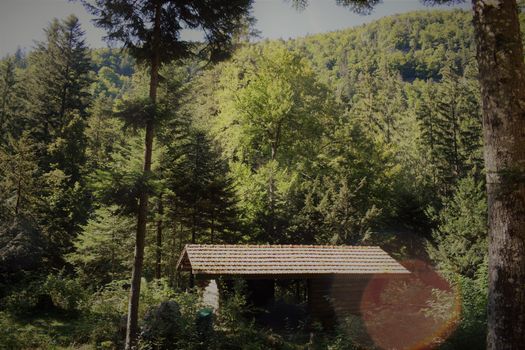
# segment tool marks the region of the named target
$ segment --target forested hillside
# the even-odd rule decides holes
[[[144,129],[148,114],[148,71],[123,50],[87,48],[79,21],[74,17],[54,21],[45,29],[46,39],[29,52],[5,57],[0,64],[0,343],[8,349],[92,344],[102,349],[122,346],[122,319],[126,311],[139,193],[146,188],[150,196],[144,267],[144,284],[140,315],[146,325],[153,320],[147,309],[169,298],[179,301],[182,320],[197,309],[196,296],[184,292],[192,282],[174,268],[185,243],[370,244],[393,248],[388,252],[400,260],[416,258],[433,264],[460,294],[461,310],[450,338],[436,340],[445,349],[483,348],[485,339],[486,267],[486,204],[482,158],[480,99],[470,14],[459,10],[417,12],[389,17],[355,28],[286,41],[262,41],[255,44],[239,39],[231,59],[214,65],[197,58],[170,63],[161,68],[152,177],[143,177]],[[224,330],[215,340],[224,349],[240,348],[253,341],[253,348],[289,348],[305,339],[283,336],[271,344],[269,331],[259,329],[241,317],[242,300],[233,299],[218,321]],[[184,348],[198,348],[199,334],[190,315],[171,339]],[[336,335],[319,340],[319,348],[354,346],[353,340]],[[145,332],[143,344],[155,337]]]

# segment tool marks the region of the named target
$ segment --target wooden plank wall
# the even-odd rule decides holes
[[[342,319],[348,315],[361,315],[361,300],[363,293],[371,278],[363,277],[355,278],[357,277],[335,276],[334,277],[314,278],[308,280],[308,305],[313,319],[319,321],[326,328],[333,328],[338,319]]]

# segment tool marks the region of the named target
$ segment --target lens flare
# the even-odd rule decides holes
[[[460,293],[431,267],[422,261],[418,260],[402,261],[402,264],[413,273],[409,276],[401,279],[385,279],[381,277],[373,277],[368,284],[363,293],[361,301],[361,313],[368,334],[376,346],[385,349],[431,349],[435,348],[452,333],[457,324],[461,310]]]
[[[437,348],[455,329],[458,323],[461,311],[461,302],[458,288],[439,275],[432,267],[421,260],[408,260],[400,262],[412,273],[402,278],[390,278],[384,275],[373,276],[366,281],[361,281],[365,286],[360,297],[359,314],[361,335],[355,330],[355,326],[348,326],[348,335],[355,341],[366,347],[374,347],[384,349],[403,349],[412,350]],[[332,296],[334,301],[339,300],[344,300],[345,296],[340,293]],[[338,308],[334,305],[339,321],[347,316],[337,312]],[[351,298],[347,293],[346,298]]]

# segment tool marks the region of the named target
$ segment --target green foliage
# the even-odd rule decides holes
[[[476,275],[472,278],[460,276],[458,286],[461,299],[461,310],[459,323],[455,331],[442,347],[444,349],[459,349],[467,347],[474,349],[486,349],[487,317],[488,289],[488,278],[487,259],[479,267]]]
[[[227,296],[221,304],[221,308],[217,318],[218,327],[222,328],[222,332],[218,334],[218,349],[248,349],[275,348],[274,344],[269,344],[267,336],[264,331],[257,329],[253,321],[244,316],[250,311],[244,293],[245,285],[240,281],[235,281],[233,293]]]
[[[20,281],[23,283],[19,283],[13,286],[6,290],[7,295],[3,296],[1,302],[2,310],[6,310],[12,315],[16,315],[18,316],[30,313],[34,309],[38,302],[41,295],[41,284],[44,278],[31,276],[33,277],[31,279],[27,278]]]
[[[175,345],[180,332],[180,328],[179,324],[181,316],[178,304],[172,301],[165,302],[162,302],[159,306],[148,311],[144,317],[142,331],[140,337],[140,347],[145,350],[154,349],[169,349]]]
[[[34,140],[32,140],[28,133],[24,132],[18,139],[11,137],[7,137],[7,145],[0,148],[0,217],[7,222],[14,217],[30,217],[32,213],[36,210],[39,203],[38,192],[42,183],[37,177],[38,171],[38,165]]]
[[[298,172],[306,168],[319,147],[319,138],[323,132],[323,122],[327,121],[334,109],[333,100],[325,87],[318,83],[311,68],[302,57],[277,44],[267,46],[247,48],[234,57],[234,61],[224,68],[221,84],[222,88],[218,96],[220,103],[220,114],[214,123],[215,137],[221,144],[224,154],[232,163],[231,168],[235,173],[237,191],[244,202],[242,206],[247,209],[248,223],[258,222],[265,237],[254,239],[274,242],[283,240],[283,224],[286,214],[284,208],[289,207],[289,198],[298,177]],[[255,188],[243,190],[244,184],[251,186],[258,184]]]
[[[22,79],[20,69],[22,59],[13,55],[0,60],[0,145],[4,145],[9,139],[9,137],[17,137],[20,132],[20,119],[23,108],[23,100]]]
[[[483,182],[477,180],[471,175],[459,181],[452,196],[443,200],[443,208],[435,217],[439,226],[432,232],[436,244],[428,246],[429,255],[436,261],[437,265],[452,282],[459,295],[461,303],[460,317],[457,323],[456,330],[442,345],[442,349],[455,349],[467,347],[475,349],[484,349],[486,337],[488,288],[487,249],[487,203]],[[433,310],[432,315],[439,314]]]
[[[99,169],[108,169],[114,160],[114,154],[117,153],[127,145],[127,135],[123,131],[123,125],[122,121],[112,117],[112,113],[113,99],[106,97],[97,97],[94,101],[91,107],[90,114],[87,121],[86,135],[87,141],[86,149],[87,163],[87,168],[92,170]]]
[[[174,1],[164,1],[158,5],[163,9],[159,19],[162,29],[162,34],[155,43],[154,27],[156,3],[148,0],[141,0],[140,3],[129,1],[120,1],[116,3],[107,3],[103,0],[98,0],[94,2],[83,1],[86,9],[96,16],[96,25],[107,30],[107,36],[110,40],[123,42],[132,56],[140,62],[147,61],[152,58],[151,49],[157,43],[161,49],[158,58],[160,63],[165,63],[175,59],[185,58],[192,55],[196,44],[181,39],[180,32],[183,28],[201,30],[206,33],[206,41],[208,45],[201,49],[201,53],[207,52],[212,59],[217,59],[223,57],[231,45],[232,35],[240,19],[247,16],[252,2],[247,0],[225,1],[215,1],[213,5],[214,11],[210,11],[209,4],[193,1],[185,4],[181,4]]]
[[[90,296],[84,305],[84,310],[86,321],[90,326],[90,332],[89,336],[92,342],[98,345],[105,343],[117,348],[121,347],[123,344],[125,328],[125,322],[128,305],[129,291],[129,280],[113,280]],[[165,301],[169,300],[175,296],[174,292],[168,285],[166,281],[154,281],[149,283],[143,279],[140,297],[139,317],[142,319],[149,309]]]
[[[114,151],[111,155],[111,162],[98,169],[89,176],[89,185],[98,202],[105,205],[117,205],[122,209],[124,214],[132,214],[136,213],[138,206],[138,199],[140,192],[144,189],[150,193],[153,193],[153,177],[142,174],[142,152],[143,144],[141,140],[143,133],[139,132],[138,135],[130,134],[125,134],[126,140],[122,146],[117,144],[113,145]]]
[[[6,180],[16,184],[16,188],[8,188],[6,193],[14,198],[16,203],[11,207],[15,215],[29,212],[46,239],[50,252],[50,264],[57,267],[63,264],[61,255],[71,248],[71,241],[86,217],[89,204],[88,196],[83,182],[83,168],[85,161],[85,122],[89,100],[88,88],[91,81],[89,75],[90,63],[80,24],[74,15],[62,21],[53,20],[45,31],[45,41],[38,43],[35,51],[29,55],[28,66],[24,71],[22,83],[25,92],[18,97],[23,98],[23,117],[19,118],[19,131],[12,133],[16,139],[12,142],[7,154],[11,156],[17,169],[6,167],[9,172]],[[28,171],[22,180],[20,171]]]
[[[1,280],[0,285],[2,289],[7,288],[11,281],[20,279],[25,273],[34,272],[39,268],[44,261],[44,257],[47,253],[45,249],[45,241],[41,234],[30,221],[18,218],[10,222],[3,222],[0,228],[0,272]]]
[[[51,143],[58,137],[65,136],[62,128],[68,125],[72,117],[79,116],[83,119],[86,115],[86,109],[89,102],[87,90],[91,81],[88,74],[90,67],[88,51],[83,38],[84,34],[76,17],[72,16],[61,22],[55,19],[45,31],[47,41],[39,43],[36,50],[30,57],[30,63],[29,67],[30,77],[27,81],[28,102],[27,109],[31,116],[26,127],[30,128],[33,136],[38,140],[44,143],[44,147]],[[81,141],[83,134],[75,135],[77,141]],[[47,159],[51,164],[54,160],[52,157]]]
[[[131,50],[100,49],[88,51],[77,19],[50,22],[44,41],[25,57],[19,54],[0,61],[0,270],[1,282],[0,343],[10,348],[46,348],[90,342],[100,348],[122,348],[129,289],[128,273],[131,268],[138,197],[144,190],[150,195],[148,220],[144,267],[145,278],[152,277],[160,251],[161,281],[142,281],[140,317],[144,320],[143,348],[176,347],[201,350],[211,343],[218,349],[294,348],[283,337],[258,327],[245,317],[248,306],[240,291],[226,298],[214,321],[214,331],[205,337],[197,330],[198,295],[172,290],[185,285],[174,270],[180,250],[186,242],[361,244],[371,236],[379,242],[397,247],[390,252],[403,257],[411,248],[391,243],[403,239],[397,228],[417,232],[419,244],[432,232],[431,256],[461,294],[462,310],[456,330],[442,348],[483,347],[486,297],[485,235],[486,203],[482,186],[481,128],[470,16],[462,11],[419,12],[389,17],[357,28],[285,41],[249,43],[250,18],[244,17],[251,1],[221,1],[217,6],[234,10],[205,14],[204,22],[190,22],[190,12],[178,13],[175,20],[191,28],[212,29],[211,41],[203,45],[171,39],[182,30],[179,26],[167,27],[168,36],[163,36],[157,104],[150,103],[149,67],[135,66],[135,60],[150,61],[153,1],[138,1],[146,7],[131,7],[131,1],[110,2],[99,0],[92,9],[104,28],[112,25],[106,15],[114,11],[119,22],[128,10],[143,23],[120,21],[109,33],[125,43]],[[307,346],[323,349],[354,349],[363,324],[351,319],[332,334],[317,334]],[[197,47],[207,53],[235,44],[232,60],[205,69],[203,60],[188,58],[167,63],[172,58],[184,56]],[[157,138],[151,174],[143,175],[144,133],[140,129],[153,119]],[[445,318],[452,293],[435,293],[428,306],[429,315]],[[180,310],[166,318],[152,310],[165,302],[176,302]],[[182,6],[174,1],[164,1],[163,16]],[[390,291],[395,299],[406,298],[406,289]],[[46,305],[61,315],[39,316]],[[145,25],[134,41],[128,41],[135,27]],[[233,23],[211,21],[220,14]],[[225,34],[224,30],[240,25],[240,31]],[[201,15],[202,6],[191,1],[191,5]],[[25,315],[31,315],[31,324],[23,325]],[[52,272],[65,266],[69,274]],[[302,333],[297,342],[307,343]]]
[[[487,253],[487,205],[484,188],[484,184],[470,176],[459,181],[453,197],[444,200],[443,208],[436,217],[438,224],[437,229],[433,231],[433,237],[435,241],[435,246],[429,246],[429,252],[431,256],[443,271],[457,273],[467,277],[473,278],[483,262]]]
[[[45,349],[55,348],[52,339],[46,335],[35,331],[34,329],[26,327],[22,327],[18,325],[15,319],[14,319],[4,312],[0,312],[0,350],[21,350],[34,348]]]
[[[46,293],[50,296],[54,306],[63,310],[68,311],[80,310],[88,296],[88,292],[81,284],[78,279],[67,276],[63,271],[57,274],[52,274],[48,275],[42,286],[42,293]]]
[[[346,99],[352,98],[354,92],[353,87],[360,74],[367,71],[372,72],[381,67],[398,72],[404,81],[411,82],[417,79],[425,80],[429,79],[440,80],[440,73],[451,54],[463,68],[470,64],[469,58],[474,52],[473,34],[470,23],[471,13],[459,10],[446,11],[415,12],[386,17],[363,26],[325,34],[318,34],[287,41],[289,47],[298,51],[310,60],[324,83],[328,83]]]
[[[134,71],[134,63],[128,52],[118,51],[111,49],[100,49],[91,51],[91,60],[93,65],[93,69],[96,75],[90,88],[90,92],[93,96],[100,97],[114,98],[120,95],[123,90],[130,84],[130,77]]]
[[[107,207],[101,207],[94,212],[93,216],[83,228],[82,232],[76,239],[74,243],[75,251],[67,255],[67,261],[75,267],[79,277],[91,286],[102,286],[108,283],[112,280],[118,280],[124,278],[129,272],[133,249],[132,238],[134,234],[134,228],[135,222],[129,217],[121,214],[117,206],[111,206]]]
[[[322,131],[321,123],[329,112],[330,97],[328,91],[316,81],[315,75],[308,63],[300,56],[279,45],[272,45],[248,49],[235,56],[232,63],[225,70],[221,84],[224,90],[221,95],[221,112],[219,124],[215,127],[228,155],[256,167],[263,162],[270,160],[278,160],[281,164],[290,166],[294,157],[306,156],[312,151],[311,144]]]
[[[62,271],[57,273],[51,273],[46,276],[35,277],[22,279],[9,289],[9,294],[2,299],[2,308],[17,316],[26,317],[32,313],[51,312],[61,312],[73,314],[82,310],[89,297],[89,290],[87,290],[81,285],[79,280],[73,277],[67,275]]]
[[[175,138],[168,144],[162,158],[163,175],[168,192],[166,196],[170,209],[170,216],[187,227],[191,228],[191,242],[197,242],[232,241],[231,235],[235,230],[236,211],[235,202],[231,181],[228,175],[228,168],[226,163],[220,156],[206,134],[197,130],[190,130],[187,135]]]
[[[351,190],[345,180],[338,184],[328,184],[328,190],[319,203],[318,209],[324,219],[326,233],[333,235],[326,240],[333,244],[355,244],[365,240],[370,232],[370,222],[374,220],[379,214],[380,210],[373,205],[363,213],[364,208],[356,204],[356,200],[365,182],[365,178]]]
[[[366,338],[366,327],[361,319],[355,316],[348,316],[343,321],[338,324],[333,332],[325,332],[320,326],[316,331],[315,336],[310,340],[309,345],[314,349],[345,350],[368,350],[378,348],[370,340],[366,341],[362,338]]]
[[[466,75],[462,76],[458,75],[451,66],[447,66],[442,70],[443,81],[438,86],[434,96],[431,94],[426,96],[428,100],[423,99],[422,104],[430,104],[430,107],[424,106],[423,111],[419,113],[419,118],[422,122],[423,136],[423,145],[427,147],[431,161],[434,165],[434,173],[435,181],[442,193],[450,193],[451,185],[474,169],[478,171],[482,168],[481,137],[481,112],[479,104],[479,89],[476,82]]]
[[[194,293],[183,292],[172,295],[171,299],[151,307],[144,317],[142,324],[142,330],[139,343],[140,349],[170,349],[174,348],[195,349],[205,349],[210,347],[213,343],[213,339],[207,338],[206,335],[199,333],[197,318],[201,304],[198,294]]]

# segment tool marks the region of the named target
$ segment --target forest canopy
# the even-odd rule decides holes
[[[170,61],[161,66],[156,105],[148,104],[149,69],[127,50],[88,48],[77,17],[53,20],[45,30],[45,39],[29,52],[6,56],[0,63],[0,341],[15,348],[90,343],[100,348],[122,347],[121,320],[125,315],[140,193],[149,194],[140,318],[147,324],[156,318],[148,309],[168,299],[177,300],[180,311],[176,338],[168,338],[186,348],[196,348],[197,336],[179,334],[197,331],[191,318],[197,307],[185,291],[192,283],[174,269],[185,243],[337,244],[390,246],[398,260],[419,259],[433,265],[459,291],[462,308],[455,331],[437,342],[444,348],[484,348],[486,319],[486,206],[479,85],[470,12],[432,10],[392,16],[351,29],[288,40],[254,42],[237,32],[230,59],[212,65],[198,55]],[[268,348],[268,335],[248,322],[236,326],[223,314],[222,348],[235,348],[247,340],[257,343],[253,348]],[[61,310],[74,329],[66,336],[34,335],[25,319],[46,309]],[[150,174],[142,172],[145,125],[154,113],[156,129]],[[233,298],[228,305],[231,317],[241,317],[242,300]],[[339,335],[321,340],[334,349],[345,348]],[[301,341],[284,337],[282,343]],[[249,33],[249,20],[243,27]]]

